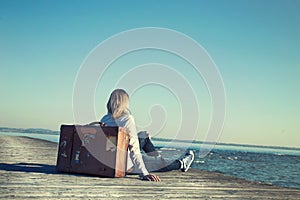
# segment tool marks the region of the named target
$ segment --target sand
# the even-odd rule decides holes
[[[160,173],[156,173],[161,178],[162,182],[152,182],[142,181],[135,175],[126,176],[125,178],[102,178],[90,176],[69,174],[59,174],[55,170],[57,151],[57,144],[51,142],[24,137],[6,136],[0,136],[0,198],[7,199],[151,199],[255,199],[300,199],[300,190],[279,187],[232,177],[215,172],[210,172],[192,169],[185,173],[178,171]]]

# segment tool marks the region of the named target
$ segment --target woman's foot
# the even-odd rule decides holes
[[[184,158],[183,157],[180,161],[182,164],[181,171],[183,172],[187,172],[191,165],[194,160],[194,152],[192,150],[188,150],[185,155]]]

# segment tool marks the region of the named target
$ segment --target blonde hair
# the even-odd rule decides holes
[[[108,113],[112,114],[112,117],[115,119],[120,117],[129,113],[129,96],[125,90],[121,89],[115,89],[111,94],[109,99],[107,103],[107,107]]]

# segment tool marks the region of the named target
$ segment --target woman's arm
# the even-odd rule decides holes
[[[124,127],[128,129],[130,136],[129,148],[130,154],[131,159],[135,166],[142,174],[141,178],[142,180],[151,181],[156,181],[156,182],[160,181],[160,178],[157,176],[153,174],[149,174],[148,170],[147,170],[143,161],[140,149],[139,142],[138,138],[135,124],[133,116],[129,115]]]
[[[148,175],[149,173],[144,164],[141,153],[139,145],[139,141],[138,138],[135,124],[133,116],[129,115],[124,122],[125,122],[124,127],[128,129],[130,136],[129,147],[130,157],[132,161],[135,166],[135,168],[139,170],[142,174],[144,176]]]

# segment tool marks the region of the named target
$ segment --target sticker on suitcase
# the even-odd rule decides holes
[[[112,151],[112,152],[116,151],[117,137],[115,136],[108,136],[107,138],[106,147],[106,151]]]

